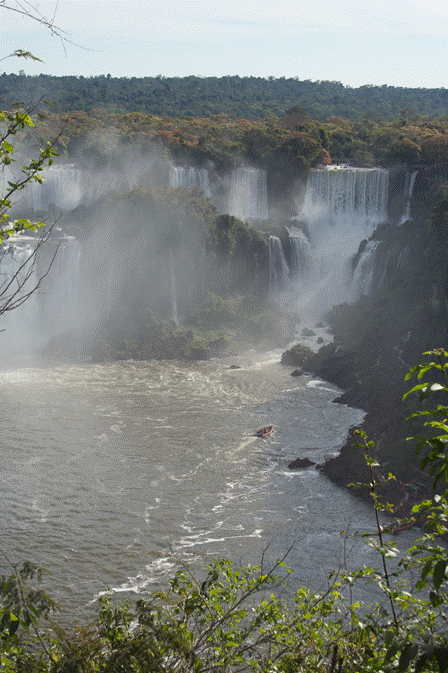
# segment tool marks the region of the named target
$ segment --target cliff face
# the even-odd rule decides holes
[[[364,409],[367,413],[363,427],[375,445],[376,456],[385,474],[391,472],[404,482],[416,484],[424,492],[429,483],[418,467],[420,458],[415,456],[413,444],[405,438],[421,430],[421,425],[404,419],[418,407],[416,398],[401,401],[410,384],[403,379],[413,364],[424,361],[423,352],[448,345],[448,189],[440,187],[430,193],[417,194],[418,206],[417,216],[400,227],[384,227],[373,235],[378,241],[372,294],[351,305],[345,304],[333,308],[327,316],[334,334],[334,343],[321,349],[307,364],[313,372],[345,390],[338,402]],[[353,445],[357,442],[350,436],[340,456],[327,462],[322,469],[331,479],[342,486],[367,479],[361,450]]]

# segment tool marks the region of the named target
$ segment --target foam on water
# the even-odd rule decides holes
[[[338,390],[308,377],[291,380],[291,368],[280,365],[278,353],[258,357],[254,354],[229,360],[198,363],[150,362],[54,367],[8,373],[3,379],[1,428],[5,469],[0,486],[0,513],[12,560],[20,560],[26,548],[28,558],[51,570],[49,592],[64,604],[68,595],[81,614],[93,595],[113,587],[122,594],[144,593],[161,584],[176,566],[176,558],[199,565],[216,556],[227,556],[238,561],[257,563],[265,546],[273,558],[298,541],[289,561],[309,581],[321,580],[326,568],[331,568],[340,542],[336,533],[352,518],[364,529],[373,524],[371,509],[335,487],[316,471],[290,472],[286,466],[299,455],[319,461],[342,446],[349,427],[361,419],[364,413],[332,403]],[[272,422],[276,431],[264,441],[251,436],[255,429]],[[228,369],[236,361],[243,369]]]

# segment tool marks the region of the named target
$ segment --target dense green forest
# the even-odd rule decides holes
[[[19,100],[26,103],[43,99],[51,101],[55,111],[60,112],[97,108],[116,113],[139,112],[176,117],[184,115],[207,117],[223,113],[235,118],[258,120],[270,115],[283,116],[292,106],[301,105],[314,119],[322,121],[334,115],[353,120],[368,119],[390,121],[404,115],[410,119],[418,115],[432,119],[448,114],[448,91],[444,89],[403,88],[385,85],[381,86],[366,85],[358,88],[351,88],[334,81],[301,81],[296,78],[268,78],[231,76],[221,77],[176,77],[112,78],[109,74],[94,77],[56,76],[44,75],[26,76],[22,70],[20,75],[2,73],[0,77],[0,100],[3,107],[7,107]]]
[[[134,154],[136,146],[143,157],[157,150],[176,162],[211,168],[221,174],[245,163],[267,170],[270,204],[274,205],[283,198],[285,189],[298,180],[303,183],[310,168],[331,163],[344,163],[362,167],[383,167],[406,166],[424,169],[436,180],[442,179],[448,165],[448,122],[443,120],[408,119],[402,116],[391,122],[376,122],[371,120],[351,121],[334,115],[323,122],[312,119],[301,106],[295,106],[282,117],[271,116],[263,120],[234,119],[224,114],[207,117],[162,117],[145,113],[108,113],[98,108],[89,111],[74,111],[64,114],[48,113],[44,119],[35,118],[36,128],[26,128],[18,134],[22,142],[35,151],[50,141],[59,155],[56,160],[63,163],[72,162],[82,167],[101,168],[108,165],[117,170]],[[285,217],[294,214],[286,212]]]

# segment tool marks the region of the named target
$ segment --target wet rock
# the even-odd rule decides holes
[[[310,458],[304,457],[306,458],[298,458],[290,463],[287,467],[292,470],[295,469],[299,469],[309,467],[317,464],[309,459]]]
[[[308,328],[304,328],[301,333],[302,336],[307,337],[312,337],[316,335],[316,334],[313,330]]]
[[[291,374],[292,377],[297,377],[302,375],[305,373],[300,369],[295,369]]]
[[[284,352],[281,357],[281,363],[284,364],[294,366],[301,366],[313,355],[313,351],[308,347],[301,344],[297,344],[287,351]]]

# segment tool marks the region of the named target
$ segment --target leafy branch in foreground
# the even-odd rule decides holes
[[[369,471],[370,481],[369,486],[374,508],[376,527],[376,533],[378,537],[378,545],[375,545],[381,556],[383,571],[384,589],[388,599],[392,615],[395,628],[398,629],[398,622],[391,584],[391,580],[386,560],[388,556],[397,554],[395,545],[385,543],[383,529],[380,523],[379,516],[379,511],[388,509],[387,506],[381,504],[378,497],[377,490],[377,481],[375,475],[374,468],[379,466],[374,457],[372,457],[370,451],[374,446],[373,441],[368,441],[365,431],[355,430],[355,434],[359,434],[363,443],[356,445],[363,449],[366,462]]]
[[[31,114],[37,109],[37,104],[26,109],[18,106],[12,111],[0,111],[0,167],[4,176],[7,175],[6,188],[0,198],[0,263],[5,269],[5,263],[14,259],[14,246],[4,246],[11,238],[19,236],[26,231],[34,232],[46,226],[44,222],[21,218],[12,220],[11,213],[14,204],[12,200],[31,182],[43,183],[42,169],[53,164],[53,158],[56,154],[54,147],[57,138],[40,151],[38,157],[22,166],[16,176],[13,170],[15,147],[12,140],[21,129],[34,126]],[[33,294],[38,290],[51,268],[58,251],[58,245],[51,256],[44,272],[39,275],[35,273],[37,255],[44,244],[48,243],[54,224],[33,242],[26,257],[20,259],[12,273],[7,273],[0,283],[0,315],[18,308]]]
[[[9,673],[18,673],[22,671],[44,671],[49,670],[47,664],[52,665],[55,660],[51,650],[51,643],[47,642],[38,627],[39,619],[43,616],[46,620],[51,612],[55,611],[56,605],[38,585],[42,582],[43,570],[31,562],[24,562],[21,566],[11,563],[7,557],[3,554],[8,564],[12,569],[12,574],[0,576],[0,669]]]
[[[443,478],[444,482],[448,482],[448,407],[444,404],[438,404],[435,408],[417,411],[409,417],[433,417],[441,420],[429,420],[424,423],[425,427],[441,432],[431,437],[420,435],[408,438],[417,442],[416,447],[416,453],[420,455],[425,448],[427,453],[421,460],[420,469],[424,470],[429,464],[430,468],[430,475],[434,477],[433,487],[435,491],[439,481]],[[432,380],[423,382],[414,386],[404,395],[404,399],[412,394],[417,394],[420,402],[423,402],[431,396],[436,396],[438,400],[443,395],[448,395],[448,379],[447,375],[448,363],[448,352],[441,348],[425,352],[424,355],[431,355],[433,359],[413,367],[405,377],[407,381],[416,373],[419,380],[429,372],[433,375]]]
[[[45,226],[43,222],[32,222],[26,218],[21,218],[11,223],[10,211],[13,205],[11,199],[30,183],[35,182],[42,184],[44,178],[41,173],[42,169],[53,164],[53,157],[57,155],[53,147],[56,140],[52,143],[47,143],[47,147],[39,152],[38,158],[21,167],[19,176],[14,176],[12,165],[14,161],[15,146],[11,141],[18,132],[26,127],[35,127],[31,116],[38,104],[26,109],[19,107],[10,112],[0,110],[0,164],[3,174],[8,170],[6,188],[0,198],[0,243],[12,235],[28,229],[36,231],[40,227]]]

